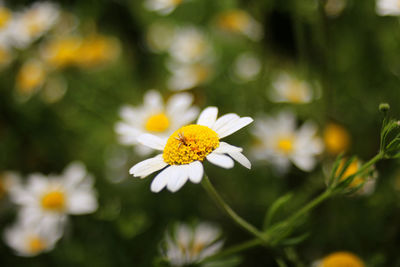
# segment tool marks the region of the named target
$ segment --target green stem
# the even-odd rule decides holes
[[[362,173],[377,162],[382,159],[383,159],[384,155],[384,152],[380,152],[376,155],[370,160],[361,167],[357,172],[357,174],[361,174]]]
[[[216,190],[210,181],[207,175],[206,174],[202,180],[202,184],[204,188],[210,196],[217,204],[221,209],[227,213],[227,215],[231,217],[231,219],[240,226],[247,231],[265,243],[268,243],[268,239],[267,239],[266,235],[261,232],[255,227],[249,223],[237,214],[223,199]]]

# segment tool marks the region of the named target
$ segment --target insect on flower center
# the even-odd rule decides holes
[[[42,251],[46,248],[46,245],[44,241],[38,237],[31,237],[28,242],[28,248],[29,252],[34,253],[32,254],[38,253]]]
[[[293,145],[294,141],[292,137],[288,137],[286,138],[282,138],[278,140],[277,146],[279,150],[285,154],[291,153],[293,149]]]
[[[364,263],[356,256],[350,253],[346,252],[336,252],[324,258],[322,261],[321,267],[365,267]]]
[[[42,196],[41,203],[43,209],[50,211],[63,211],[65,207],[65,195],[63,192],[59,191],[52,191],[47,193],[46,193]]]
[[[206,126],[198,125],[189,125],[183,127],[176,131],[170,136],[164,149],[163,158],[165,162],[171,165],[179,165],[188,164],[194,161],[203,161],[205,157],[219,146],[219,138],[216,132]]]
[[[146,122],[145,125],[146,130],[152,132],[163,132],[167,130],[170,125],[170,122],[166,114],[164,113],[159,113],[149,117]]]

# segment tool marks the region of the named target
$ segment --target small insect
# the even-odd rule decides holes
[[[183,133],[179,132],[178,135],[179,136],[174,138],[179,141],[180,141],[179,145],[178,146],[178,150],[182,144],[186,146],[187,145],[186,141],[187,143],[187,140],[185,136],[184,137]]]

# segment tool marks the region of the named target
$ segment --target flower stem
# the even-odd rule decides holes
[[[230,216],[232,220],[244,229],[262,241],[263,244],[268,243],[268,239],[265,234],[261,232],[255,227],[249,223],[237,214],[223,199],[216,190],[210,181],[207,175],[206,174],[202,180],[202,184],[204,188],[210,196],[217,204],[218,206]]]

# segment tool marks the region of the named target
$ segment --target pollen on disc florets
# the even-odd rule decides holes
[[[194,161],[203,161],[206,156],[219,146],[219,139],[218,134],[207,126],[197,125],[189,125],[181,128],[173,133],[169,138],[163,152],[163,158],[165,162],[171,165],[179,165],[188,164]]]

